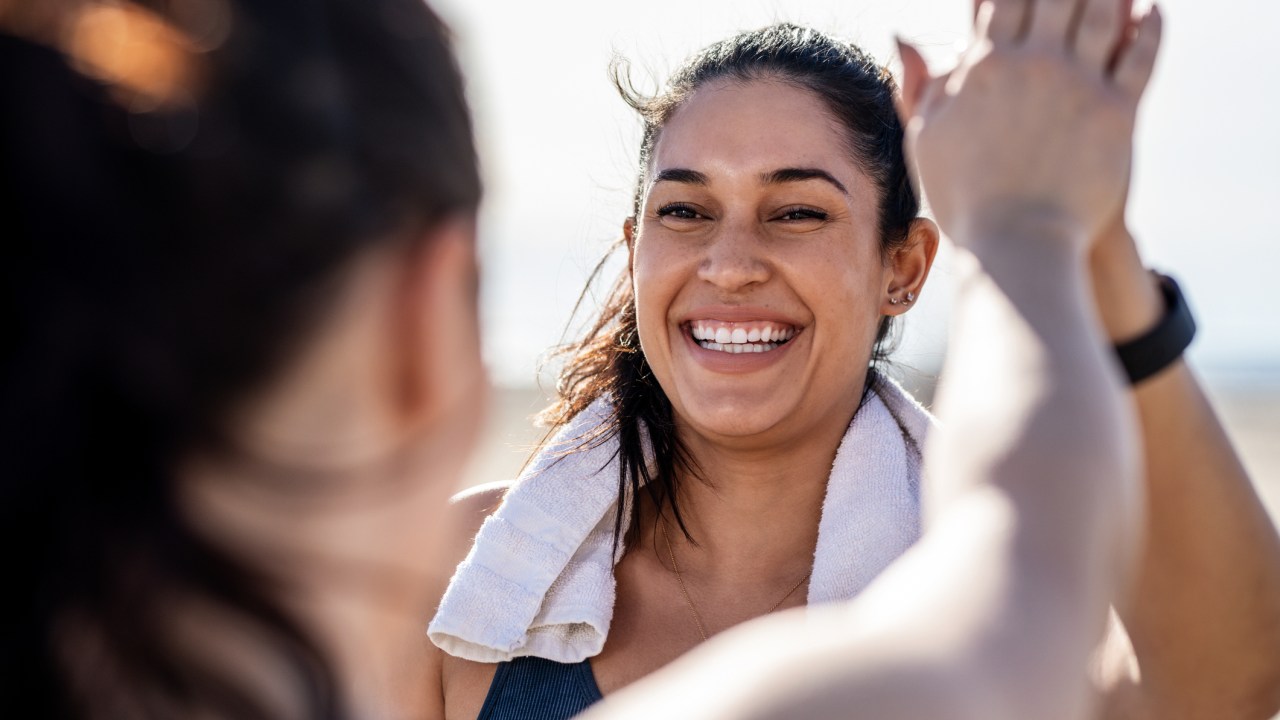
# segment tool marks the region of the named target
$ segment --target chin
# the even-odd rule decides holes
[[[779,404],[775,396],[764,402],[753,401],[740,395],[730,398],[719,397],[701,398],[691,398],[680,404],[673,403],[682,425],[700,435],[736,438],[746,438],[763,435],[781,424],[788,414]]]

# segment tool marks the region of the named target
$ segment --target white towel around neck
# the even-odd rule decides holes
[[[607,416],[610,407],[601,399],[577,416],[544,449],[509,490],[502,505],[484,522],[468,555],[459,566],[428,629],[429,638],[446,653],[472,661],[493,663],[533,655],[563,663],[579,662],[600,652],[608,635],[615,597],[613,542],[618,476],[615,440],[582,449],[583,441]],[[882,376],[841,441],[827,485],[808,595],[810,605],[852,598],[920,536],[920,451],[933,417],[896,384]]]

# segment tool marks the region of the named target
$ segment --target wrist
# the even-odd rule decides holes
[[[1145,267],[1132,237],[1122,225],[1116,225],[1095,242],[1089,256],[1089,267],[1094,299],[1100,321],[1109,339],[1114,343],[1122,343],[1146,333],[1164,316],[1165,304],[1158,282]]]
[[[1088,246],[1088,233],[1080,224],[1055,209],[1031,206],[1006,205],[994,207],[958,218],[950,235],[957,244],[966,248],[983,263],[1014,258],[1050,261],[1070,258],[1073,265],[1077,265],[1083,249]]]

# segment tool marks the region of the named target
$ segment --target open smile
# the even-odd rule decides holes
[[[733,354],[750,353],[766,353],[775,350],[790,341],[798,331],[794,326],[768,321],[729,322],[716,320],[694,320],[687,323],[687,330],[693,340],[703,349]]]

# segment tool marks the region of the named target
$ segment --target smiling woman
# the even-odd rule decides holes
[[[762,431],[781,421],[781,405],[817,402],[830,426],[825,438],[823,480],[842,432],[863,396],[869,363],[887,357],[893,321],[918,297],[937,246],[936,227],[918,216],[919,203],[906,174],[891,75],[859,49],[794,25],[779,25],[723,41],[704,50],[673,77],[666,92],[651,98],[637,94],[616,65],[618,91],[645,121],[632,217],[624,223],[622,240],[631,260],[583,341],[566,349],[568,360],[560,381],[561,401],[544,415],[554,427],[565,424],[606,393],[617,400],[616,425],[627,476],[618,479],[634,493],[644,486],[659,509],[669,503],[673,521],[684,530],[679,478],[699,476],[686,432],[676,432],[676,420],[717,411],[738,425],[737,436]],[[787,335],[777,357],[744,357],[732,334],[738,323],[749,338],[752,323],[776,322],[768,331]],[[693,344],[693,323],[729,331],[720,349]],[[796,418],[750,443],[763,451],[776,447],[770,435],[802,430]],[[652,460],[643,460],[641,435],[656,449]],[[809,449],[792,446],[792,455],[812,459]],[[674,364],[680,361],[700,370],[690,375]],[[621,502],[615,531],[622,529]]]
[[[919,467],[928,415],[871,367],[887,355],[893,321],[919,297],[939,242],[937,227],[923,217],[907,174],[892,76],[861,50],[806,28],[778,24],[712,45],[689,62],[658,97],[641,97],[616,70],[619,90],[645,121],[633,215],[622,224],[627,266],[585,338],[567,349],[558,402],[546,415],[561,433],[531,465],[538,482],[565,485],[548,496],[580,518],[532,533],[528,547],[543,547],[560,533],[586,536],[581,546],[604,549],[581,594],[570,580],[530,590],[522,577],[472,598],[467,580],[455,580],[432,627],[432,638],[450,654],[441,668],[449,717],[504,717],[505,707],[528,707],[520,688],[540,687],[565,716],[669,662],[711,635],[772,610],[852,597],[919,535]],[[529,608],[501,607],[497,622],[523,613],[510,638],[479,637],[473,631],[492,608],[492,592],[510,593],[513,584],[537,599]],[[557,566],[545,569],[548,582],[587,563],[576,541]],[[520,561],[475,564],[521,575]],[[470,506],[497,504],[491,491],[473,496]],[[482,532],[473,554],[491,546]]]

